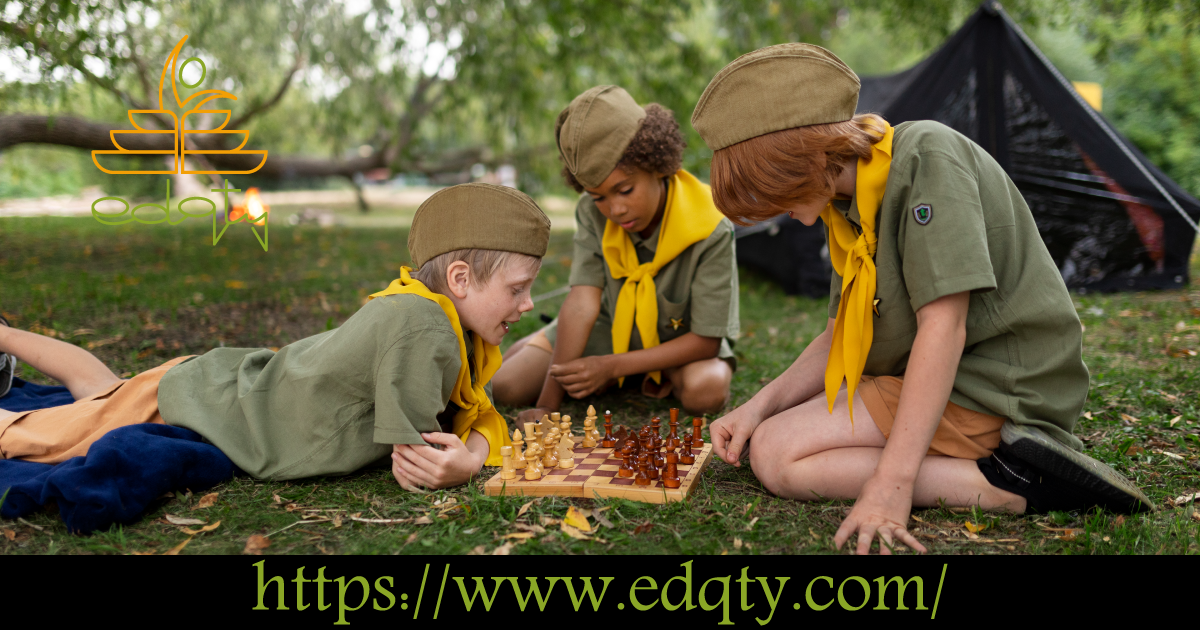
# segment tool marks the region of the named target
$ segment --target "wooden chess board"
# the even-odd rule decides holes
[[[504,480],[498,472],[485,483],[485,493],[490,496],[561,496],[581,498],[620,498],[651,503],[664,503],[684,500],[698,483],[701,474],[710,462],[712,445],[707,442],[700,450],[694,450],[696,461],[692,464],[677,464],[677,470],[681,483],[679,488],[666,488],[659,480],[651,480],[648,486],[635,485],[633,477],[618,477],[617,472],[621,464],[620,458],[611,456],[615,449],[602,447],[586,448],[578,445],[583,439],[576,435],[575,466],[570,469],[553,469],[546,472],[538,481],[525,481],[523,470],[516,470],[516,479]]]

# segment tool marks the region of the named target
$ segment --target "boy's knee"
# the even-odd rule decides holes
[[[723,361],[720,365],[705,369],[693,370],[685,373],[683,385],[679,394],[681,404],[688,413],[698,415],[718,413],[724,408],[729,399],[730,391],[731,371]]]

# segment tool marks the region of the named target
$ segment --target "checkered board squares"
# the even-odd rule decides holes
[[[711,460],[711,444],[705,444],[702,449],[695,451],[696,461],[692,464],[678,464],[677,469],[681,484],[679,488],[671,489],[662,485],[661,480],[652,480],[648,486],[637,486],[632,477],[619,477],[617,472],[621,464],[620,458],[612,456],[614,449],[601,447],[587,448],[577,446],[575,450],[575,466],[570,469],[552,469],[544,473],[541,479],[534,481],[524,480],[524,470],[516,470],[516,479],[502,480],[499,472],[485,483],[485,494],[493,496],[503,495],[516,496],[563,496],[581,498],[621,498],[651,503],[664,503],[684,500],[698,483],[701,474]],[[576,435],[576,443],[583,439]]]

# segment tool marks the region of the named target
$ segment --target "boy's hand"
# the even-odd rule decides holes
[[[857,532],[856,547],[851,549],[851,553],[859,555],[869,554],[872,543],[877,534],[880,540],[880,555],[890,555],[897,543],[901,543],[923,554],[928,550],[908,532],[905,525],[911,512],[913,487],[911,483],[889,481],[878,474],[871,477],[863,487],[859,497],[852,509],[835,534],[834,541],[838,549]]]
[[[518,429],[523,429],[523,424],[529,422],[539,422],[543,416],[547,415],[554,410],[539,407],[523,410],[517,416]]]
[[[714,452],[725,462],[735,466],[740,466],[740,459],[746,456],[749,451],[749,440],[755,429],[762,423],[764,419],[754,406],[748,402],[710,424],[709,429]]]
[[[479,472],[487,455],[486,451],[481,456],[469,450],[455,434],[442,432],[421,433],[422,438],[429,443],[442,446],[441,450],[425,445],[396,444],[393,448],[393,474],[402,487],[410,485],[432,488],[446,488],[464,484]]]
[[[572,398],[582,398],[602,390],[612,381],[616,379],[610,360],[612,355],[584,357],[562,364],[550,365],[549,373]]]

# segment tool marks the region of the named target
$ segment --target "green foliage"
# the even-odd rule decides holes
[[[1200,196],[1200,30],[1185,21],[1185,14],[1150,19],[1141,14],[1130,14],[1096,22],[1096,30],[1105,44],[1107,82],[1105,98],[1105,112],[1122,132],[1152,161],[1194,196]]]

